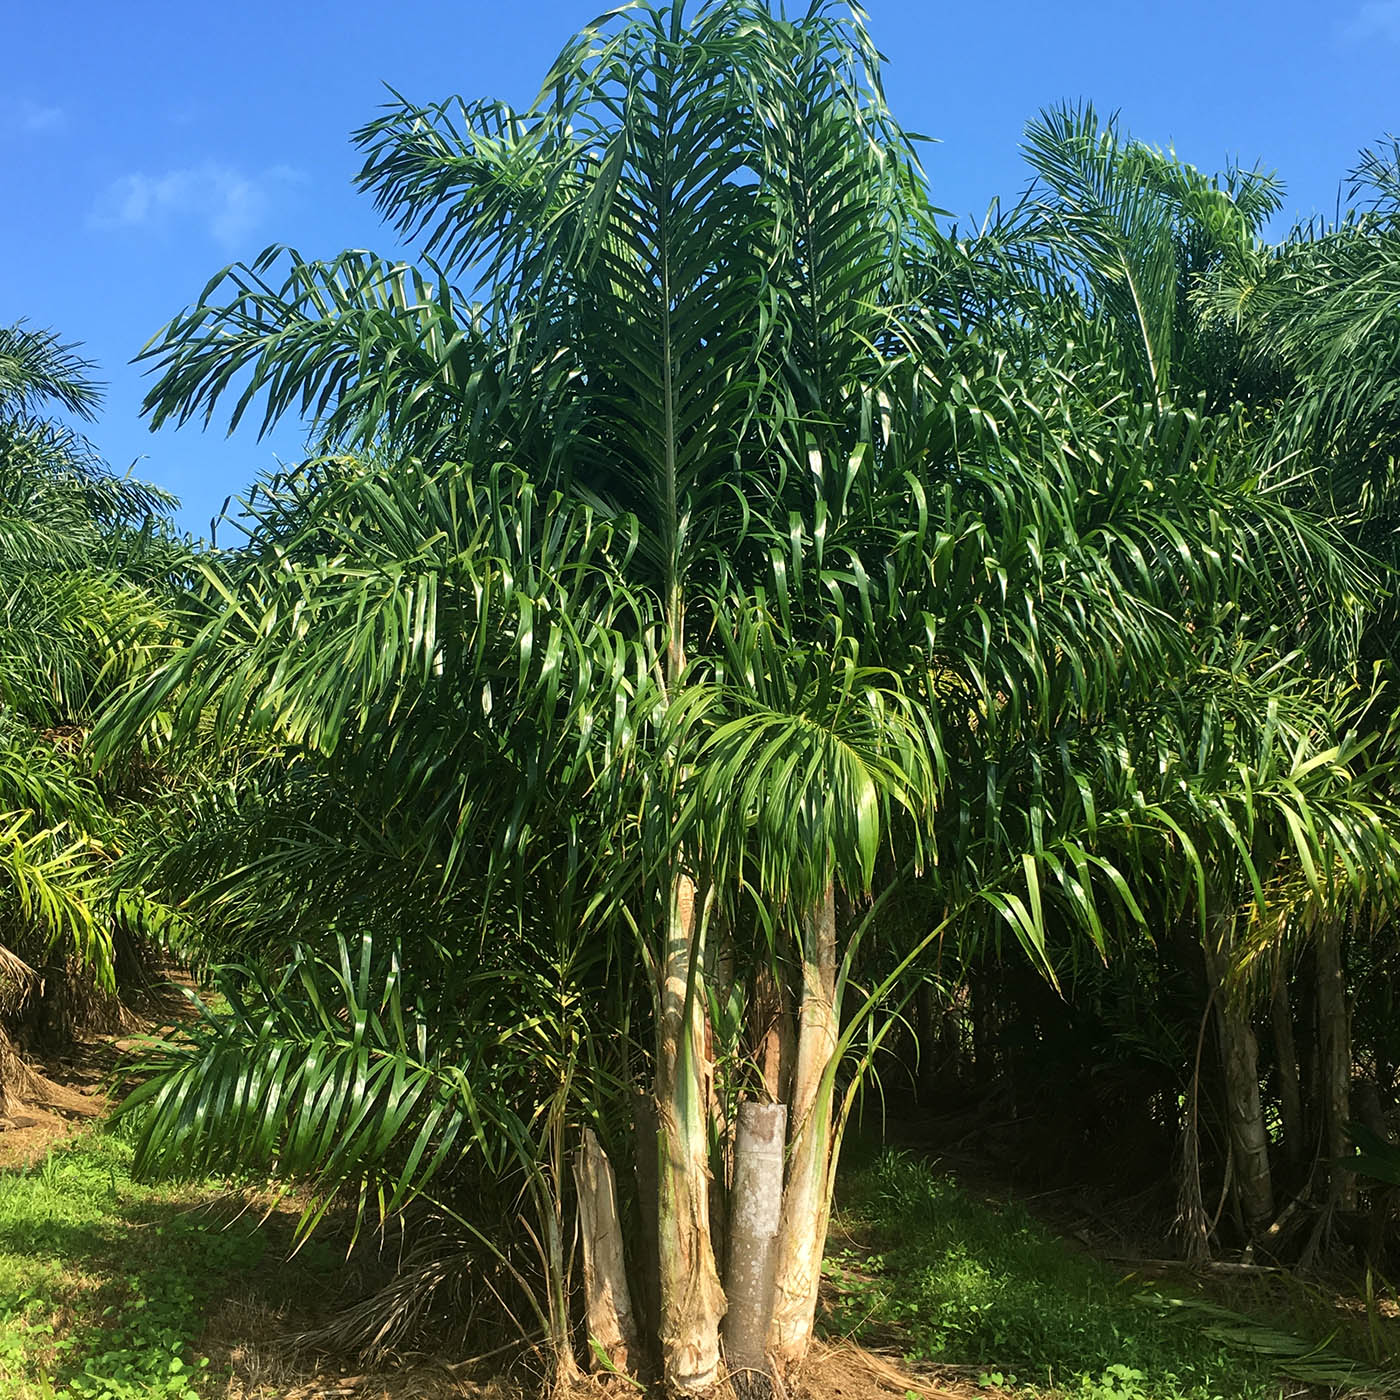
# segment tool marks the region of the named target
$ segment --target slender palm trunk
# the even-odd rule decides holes
[[[711,1174],[710,1195],[710,1217],[712,1248],[716,1261],[727,1260],[729,1249],[729,1198],[734,1172],[736,1125],[724,1092],[724,1087],[715,1071],[715,1028],[707,1016],[705,1023],[708,1071],[707,1078],[708,1100],[707,1116]],[[707,938],[706,970],[707,1002],[713,999],[719,1006],[728,1006],[733,993],[735,972],[735,948],[728,927],[722,924],[715,939]]]
[[[1208,1001],[1201,1018],[1182,1117],[1178,1164],[1178,1210],[1176,1228],[1183,1241],[1185,1258],[1193,1267],[1210,1259],[1211,1222],[1206,1212],[1202,1187],[1199,1132],[1202,1063],[1212,1004]]]
[[[570,1300],[572,1247],[565,1248],[564,1207],[564,1179],[569,1167],[566,1142],[565,1086],[561,1083],[545,1129],[546,1159],[530,1173],[529,1186],[536,1203],[541,1259],[546,1275],[545,1297],[547,1346],[554,1360],[554,1389],[567,1392],[580,1374],[574,1350]]]
[[[1223,982],[1229,954],[1230,936],[1227,930],[1216,947],[1206,940],[1205,961],[1215,1004],[1230,1139],[1235,1161],[1235,1184],[1247,1231],[1253,1236],[1268,1228],[1274,1217],[1274,1201],[1267,1132],[1260,1094],[1257,1041],[1247,1014],[1231,1001]]]
[[[659,1334],[665,1383],[672,1392],[695,1394],[709,1389],[718,1380],[720,1323],[725,1310],[725,1298],[717,1272],[710,1229],[707,1118],[709,1103],[709,1081],[695,883],[683,873],[673,880],[663,962],[656,1079],[658,1126],[658,1232],[661,1311]]]
[[[935,1029],[935,1017],[932,988],[926,980],[918,985],[915,995],[915,1022],[912,1063],[908,1066],[915,1089],[916,1103],[925,1108],[931,1101],[935,1081],[934,1064],[938,1035]]]
[[[1220,1033],[1230,1135],[1236,1161],[1235,1178],[1245,1222],[1252,1235],[1268,1228],[1274,1218],[1274,1199],[1268,1153],[1268,1138],[1260,1100],[1257,1057],[1257,1041],[1247,1018],[1228,1007],[1220,1010],[1218,1020]]]
[[[778,1236],[783,1198],[783,1170],[787,1117],[786,1104],[743,1102],[738,1111],[726,1286],[729,1306],[723,1325],[727,1370],[737,1383],[746,1374],[768,1375],[767,1336],[773,1309]]]
[[[770,1102],[786,1104],[789,1097],[796,1047],[796,1035],[786,987],[766,963],[760,966],[755,976],[751,1023],[759,1028],[759,1042],[756,1057],[762,1073],[765,1092]]]
[[[806,918],[803,933],[803,988],[790,1117],[791,1137],[779,1236],[773,1315],[769,1330],[769,1353],[781,1371],[790,1371],[804,1360],[811,1340],[830,1203],[830,1152],[833,1121],[834,1080],[828,1071],[835,1056],[839,1032],[835,993],[836,953],[834,887],[828,886],[822,899]]]
[[[1312,1161],[1322,1151],[1323,1111],[1322,1073],[1318,1031],[1317,957],[1315,948],[1310,944],[1303,949],[1298,961],[1295,1036],[1299,1058],[1308,1160]]]
[[[1306,1131],[1303,1113],[1301,1085],[1286,965],[1281,961],[1274,978],[1271,1000],[1271,1013],[1285,1157],[1290,1167],[1298,1167],[1306,1157]]]
[[[1347,1126],[1351,1119],[1350,1096],[1351,1058],[1350,1030],[1343,965],[1341,928],[1337,919],[1324,917],[1319,920],[1316,941],[1318,1040],[1322,1092],[1323,1154],[1330,1165],[1350,1154]],[[1353,1209],[1356,1203],[1355,1175],[1329,1165],[1329,1202],[1344,1209]]]
[[[633,1250],[633,1293],[639,1328],[644,1345],[649,1352],[654,1352],[660,1321],[659,1245],[658,1222],[658,1144],[659,1124],[655,1099],[650,1092],[638,1092],[633,1099],[635,1179],[638,1206],[637,1235]]]

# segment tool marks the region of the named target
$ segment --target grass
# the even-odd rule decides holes
[[[253,1278],[274,1272],[283,1288],[306,1287],[309,1279],[334,1267],[330,1249],[311,1246],[287,1266],[252,1212],[241,1214],[216,1186],[150,1187],[134,1183],[129,1172],[131,1149],[116,1132],[95,1131],[55,1151],[30,1170],[0,1172],[0,1400],[199,1400],[225,1391],[229,1374],[200,1349],[210,1313]]]
[[[1271,1400],[1303,1393],[1300,1378],[1315,1394],[1365,1383],[1397,1393],[1386,1378],[1363,1372],[1386,1364],[1389,1342],[1363,1310],[1338,1332],[1336,1298],[1289,1284],[1260,1285],[1292,1290],[1271,1300],[1233,1293],[1230,1307],[1184,1285],[1166,1293],[1065,1245],[1017,1203],[979,1199],[917,1157],[887,1153],[844,1173],[828,1268],[834,1301],[824,1320],[826,1332],[901,1350],[910,1362],[951,1366],[986,1388],[1080,1400]],[[208,1319],[232,1298],[326,1299],[344,1270],[339,1250],[314,1240],[290,1262],[284,1261],[285,1228],[263,1229],[215,1184],[151,1188],[131,1180],[129,1147],[118,1132],[94,1131],[59,1149],[30,1170],[0,1172],[0,1400],[207,1400],[229,1393],[228,1355],[211,1339]]]
[[[1314,1310],[1310,1338],[1279,1328],[1308,1320],[1306,1307],[1273,1305],[1266,1324],[1185,1285],[1173,1291],[1151,1286],[1066,1245],[1016,1203],[980,1200],[919,1158],[889,1152],[845,1175],[826,1268],[836,1300],[826,1319],[827,1332],[900,1348],[909,1362],[957,1366],[984,1386],[1056,1394],[1076,1400],[1271,1400],[1300,1393],[1299,1381],[1319,1391],[1351,1388],[1393,1391],[1395,1378],[1377,1372],[1377,1355],[1342,1353],[1335,1320]],[[860,1246],[842,1246],[842,1234]]]

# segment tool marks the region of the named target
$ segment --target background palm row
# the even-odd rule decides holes
[[[1382,1011],[1398,861],[1391,684],[1400,190],[1392,150],[1362,157],[1350,217],[1264,243],[1281,191],[1257,170],[1206,175],[1079,107],[1047,111],[1028,128],[1029,192],[968,236],[940,225],[913,146],[883,102],[877,54],[858,15],[821,3],[795,21],[754,2],[630,7],[578,35],[523,113],[493,102],[396,103],[360,133],[362,188],[423,257],[414,268],[353,251],[321,264],[280,248],[225,271],[149,345],[152,421],[303,417],[309,460],[253,492],[237,550],[191,549],[162,523],[168,502],[108,475],[43,412],[92,408],[84,367],[47,337],[17,327],[0,348],[0,581],[9,596],[0,738],[10,1025],[19,1031],[41,959],[67,958],[65,984],[117,985],[120,943],[163,942],[208,971],[228,1000],[161,1055],[132,1105],[148,1173],[271,1170],[315,1187],[308,1228],[335,1198],[409,1218],[459,1265],[439,1271],[541,1340],[562,1374],[586,1356],[573,1272],[576,1150],[591,1130],[617,1169],[630,1299],[610,1321],[596,1311],[604,1252],[589,1233],[586,1330],[613,1367],[659,1365],[673,1389],[708,1389],[721,1363],[793,1369],[806,1353],[840,1134],[866,1080],[1024,1096],[1051,1071],[1071,1093],[1093,1055],[1134,1087],[1111,1131],[1152,1147],[1188,1252],[1278,1235],[1285,1191],[1339,1219],[1359,1204],[1347,1136],[1353,1067],[1366,1067],[1381,1151],[1396,1056]],[[741,1246],[745,1105],[786,1105],[786,1159],[757,1302],[724,1265]],[[394,1294],[387,1314],[405,1328],[423,1315]]]

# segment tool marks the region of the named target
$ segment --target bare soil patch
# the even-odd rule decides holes
[[[0,1168],[20,1168],[32,1165],[43,1158],[52,1148],[101,1117],[111,1105],[102,1088],[55,1079],[35,1068],[36,1091],[8,1119],[0,1119]]]

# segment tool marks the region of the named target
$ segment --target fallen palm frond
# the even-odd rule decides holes
[[[1204,1300],[1179,1298],[1148,1292],[1138,1295],[1145,1306],[1193,1312],[1208,1320],[1201,1329],[1204,1335],[1267,1361],[1278,1374],[1309,1384],[1336,1390],[1365,1392],[1386,1395],[1400,1395],[1400,1371],[1383,1371],[1368,1367],[1330,1348],[1330,1338],[1318,1344],[1257,1322],[1254,1318]]]

